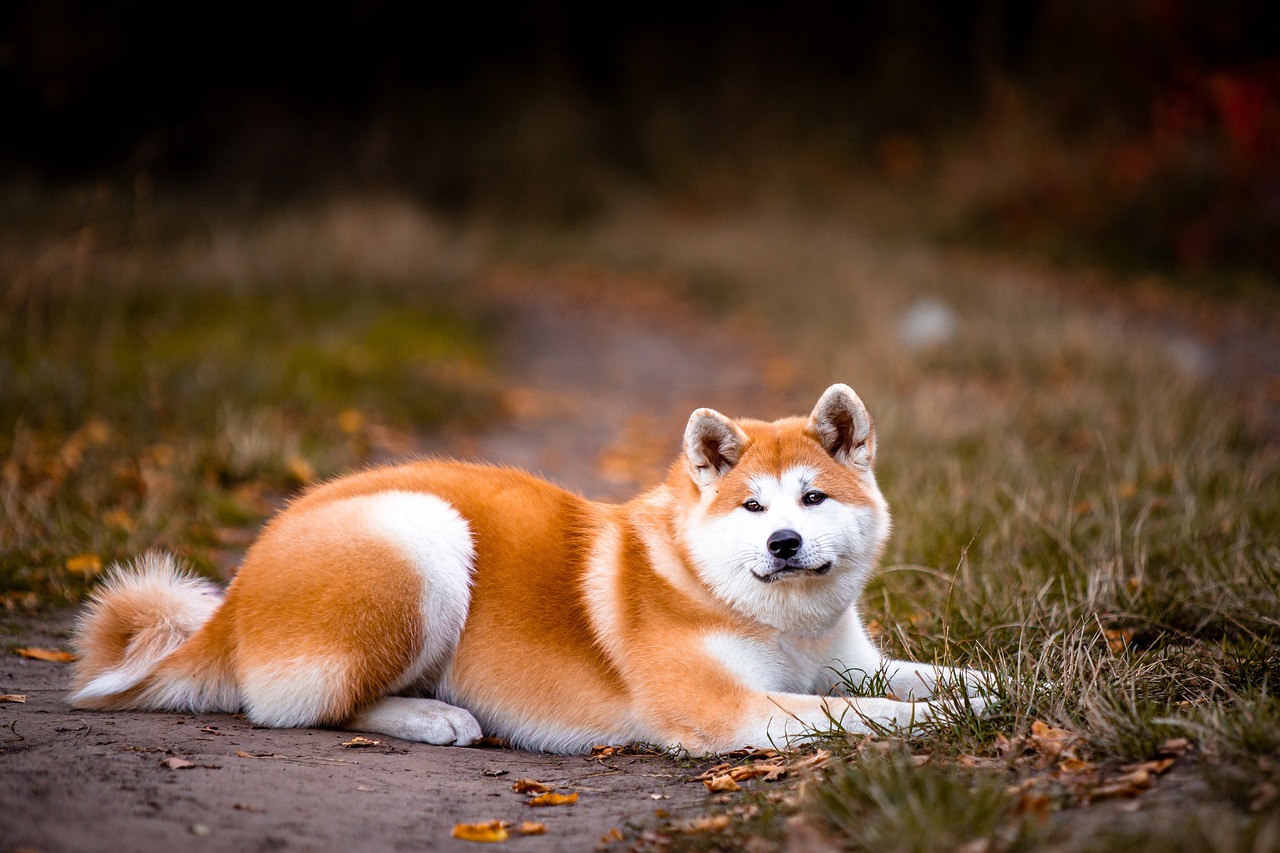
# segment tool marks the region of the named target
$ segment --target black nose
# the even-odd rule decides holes
[[[767,541],[768,550],[776,557],[780,559],[787,559],[795,555],[799,550],[802,544],[802,538],[796,531],[788,529],[782,529],[771,534]]]

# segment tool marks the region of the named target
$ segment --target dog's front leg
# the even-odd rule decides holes
[[[863,685],[879,686],[881,678],[889,694],[901,700],[919,700],[932,698],[952,687],[962,688],[976,714],[985,712],[985,697],[994,691],[994,676],[982,670],[937,665],[889,658],[884,656],[868,635],[855,608],[850,608],[837,628],[831,647],[827,676],[837,676],[834,690],[842,693],[863,689]],[[818,684],[819,690],[828,685]]]
[[[811,741],[834,731],[854,734],[879,733],[886,731],[906,731],[925,724],[939,716],[940,710],[936,703],[903,701],[873,697],[824,697],[795,694],[768,693],[752,695],[745,709],[745,719],[735,738],[736,746],[794,745]]]

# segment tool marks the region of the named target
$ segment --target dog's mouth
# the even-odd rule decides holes
[[[764,583],[772,583],[781,579],[798,576],[822,576],[828,574],[833,567],[833,563],[829,561],[822,564],[811,567],[796,565],[789,562],[781,564],[777,567],[762,574],[752,571],[753,576]]]

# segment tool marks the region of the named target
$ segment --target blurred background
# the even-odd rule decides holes
[[[617,6],[585,2],[429,4],[376,0],[291,9],[237,0],[197,9],[153,1],[15,0],[0,10],[0,94],[7,129],[0,136],[0,170],[14,216],[33,195],[87,182],[139,197],[180,188],[198,190],[203,201],[245,211],[342,192],[394,191],[446,217],[483,215],[571,225],[602,216],[641,193],[694,216],[778,197],[812,208],[842,208],[878,228],[921,230],[939,239],[1035,251],[1060,260],[1192,274],[1209,270],[1275,280],[1280,264],[1280,6],[1258,0],[1139,0],[1121,4],[1064,0],[965,0],[961,2],[646,3]]]

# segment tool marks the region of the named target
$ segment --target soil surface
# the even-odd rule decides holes
[[[505,846],[524,851],[593,850],[610,830],[650,819],[659,808],[674,816],[695,815],[707,804],[707,789],[691,780],[703,766],[666,757],[622,754],[600,757],[547,755],[507,749],[434,747],[377,735],[375,746],[347,747],[353,732],[260,729],[239,716],[76,711],[64,703],[71,667],[7,654],[0,657],[0,693],[24,695],[26,702],[0,702],[0,851],[27,849],[46,851],[466,850],[475,844],[450,838],[455,822],[533,821],[545,824],[545,835],[512,836]],[[620,499],[658,480],[678,449],[688,412],[700,405],[767,418],[787,415],[787,366],[740,346],[744,329],[700,316],[696,310],[655,289],[581,286],[545,277],[511,275],[491,285],[509,315],[505,349],[507,417],[480,431],[429,436],[418,449],[527,467],[592,498]],[[73,611],[40,618],[4,616],[7,646],[66,649]],[[516,779],[533,779],[579,797],[573,805],[534,809],[511,786]],[[822,389],[801,389],[810,398]]]

